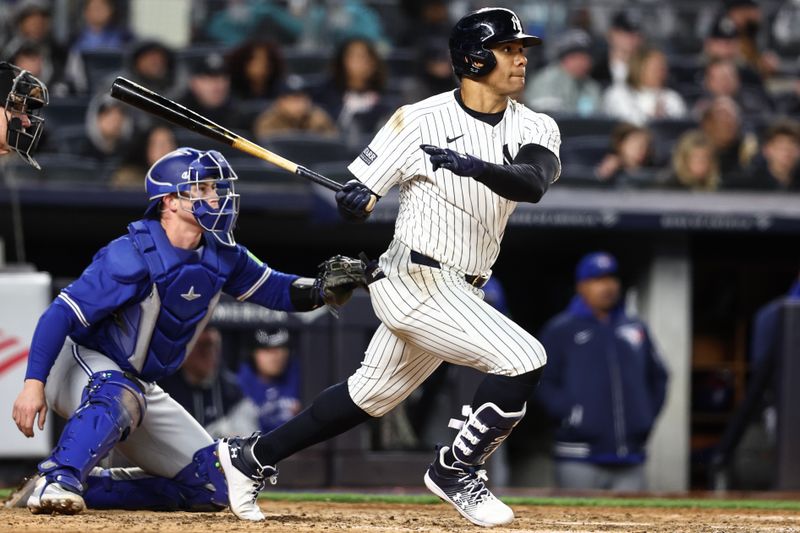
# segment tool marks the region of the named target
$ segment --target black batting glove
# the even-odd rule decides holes
[[[361,182],[355,179],[347,182],[335,195],[339,212],[341,216],[347,220],[354,221],[364,221],[371,213],[365,209],[370,202],[372,195],[372,191]]]
[[[477,176],[484,172],[485,168],[485,162],[480,159],[468,154],[463,154],[449,149],[437,147],[433,145],[423,144],[419,146],[424,152],[430,156],[433,171],[443,168],[449,170],[458,176],[473,177]]]

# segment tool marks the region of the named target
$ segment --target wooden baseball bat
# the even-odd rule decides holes
[[[117,99],[170,122],[227,145],[258,158],[269,162],[296,175],[303,177],[334,191],[342,190],[342,185],[335,181],[266,149],[216,123],[194,111],[123,77],[117,77],[111,86],[111,96]],[[366,209],[370,213],[378,199],[373,194]]]

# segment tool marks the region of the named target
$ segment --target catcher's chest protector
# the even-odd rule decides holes
[[[155,379],[176,371],[191,348],[196,337],[208,321],[219,298],[223,284],[229,276],[231,265],[219,257],[220,249],[213,238],[207,238],[201,254],[190,252],[181,257],[181,251],[173,247],[158,222],[151,220],[140,220],[129,225],[129,233],[133,242],[145,259],[155,289],[149,298],[153,300],[152,306],[158,306],[158,311],[140,373],[143,379]],[[139,323],[139,342],[143,342],[147,333],[146,324]],[[137,346],[137,351],[141,351],[143,346]]]

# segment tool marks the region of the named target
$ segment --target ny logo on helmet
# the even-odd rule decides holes
[[[519,19],[516,15],[513,15],[511,21],[512,19],[512,24],[515,31],[520,33],[523,31],[521,23]]]

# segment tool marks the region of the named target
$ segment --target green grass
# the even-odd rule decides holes
[[[740,500],[706,499],[636,498],[516,497],[503,497],[503,501],[512,505],[583,507],[622,507],[681,508],[738,509],[783,510],[800,511],[800,502],[788,500]],[[311,501],[345,503],[385,503],[408,504],[433,504],[441,501],[435,496],[418,495],[367,494],[353,493],[265,492],[260,495],[260,499],[278,501],[291,501],[296,502]]]
[[[667,498],[588,498],[562,497],[503,497],[503,501],[511,505],[524,506],[604,507],[657,508],[692,508],[777,510],[800,511],[800,502],[789,500],[746,500]],[[437,497],[429,495],[412,495],[310,492],[265,492],[260,495],[261,500],[301,502],[368,503],[406,504],[426,505],[441,502]],[[0,499],[6,499],[13,489],[0,489]]]

